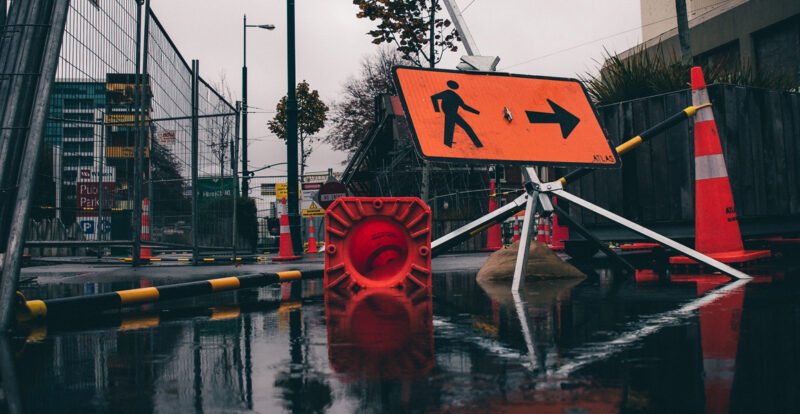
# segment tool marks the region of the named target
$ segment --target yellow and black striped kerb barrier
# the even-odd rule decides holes
[[[208,307],[179,308],[170,310],[150,311],[143,313],[133,312],[129,314],[120,312],[100,314],[98,317],[73,319],[48,319],[47,323],[37,324],[31,324],[27,333],[26,343],[43,341],[52,332],[59,332],[98,329],[115,329],[119,332],[124,332],[157,327],[162,324],[183,320],[201,318],[210,322],[236,319],[244,312],[262,312],[276,310],[280,313],[302,308],[301,298],[293,298],[288,300],[261,301],[239,305],[226,305],[207,308]],[[323,297],[319,295],[309,297]]]
[[[39,318],[45,318],[52,315],[63,317],[70,314],[85,314],[91,312],[97,312],[148,303],[191,297],[232,290],[259,287],[306,278],[321,278],[323,274],[323,269],[308,271],[287,271],[272,273],[261,273],[189,282],[163,286],[132,289],[94,295],[42,300],[25,300],[24,296],[18,292],[18,303],[16,316],[17,322],[25,322]]]

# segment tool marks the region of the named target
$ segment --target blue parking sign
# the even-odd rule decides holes
[[[79,221],[79,224],[82,229],[84,234],[90,235],[91,234],[95,234],[95,224],[93,220],[89,219],[90,220],[83,220]]]

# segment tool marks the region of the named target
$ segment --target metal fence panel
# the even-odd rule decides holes
[[[131,241],[140,236],[153,242],[190,247],[193,232],[198,232],[198,245],[229,250],[233,241],[233,206],[237,185],[232,169],[236,113],[232,105],[204,80],[199,83],[199,107],[198,164],[191,164],[191,69],[155,15],[149,10],[149,26],[142,23],[148,12],[135,0],[111,0],[101,2],[71,1],[50,107],[44,145],[40,160],[40,169],[28,240],[66,240],[102,242]],[[191,171],[197,169],[200,194],[199,228],[191,229]],[[30,253],[51,255],[82,254],[83,249],[33,249]],[[142,174],[136,174],[137,141],[140,134],[144,138],[140,152],[144,162]],[[137,56],[145,52],[141,85],[137,83]],[[136,205],[142,205],[146,218],[136,223]],[[140,96],[143,101],[142,122],[136,122]],[[135,185],[142,185],[141,201],[135,199]],[[149,28],[137,43],[137,28]]]

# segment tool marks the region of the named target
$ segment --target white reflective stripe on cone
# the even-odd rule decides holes
[[[710,103],[709,95],[706,88],[701,88],[703,89],[698,89],[692,90],[692,106],[699,106],[705,104]]]
[[[727,172],[724,158],[722,154],[711,154],[713,155],[700,156],[695,158],[695,175],[696,180],[700,180],[727,177]]]
[[[694,119],[695,123],[706,121],[714,121],[713,112],[712,107],[704,107],[699,109],[696,113]]]

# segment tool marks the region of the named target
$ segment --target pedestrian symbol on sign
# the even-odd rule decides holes
[[[439,102],[441,99],[441,109],[444,113],[444,144],[449,147],[452,147],[453,141],[453,137],[455,125],[459,126],[465,131],[476,147],[481,148],[482,144],[471,127],[458,112],[459,108],[462,108],[469,112],[476,114],[480,114],[480,112],[464,103],[463,99],[454,91],[459,88],[458,83],[452,80],[447,80],[447,86],[451,89],[432,95],[431,98],[435,112],[440,112]]]

